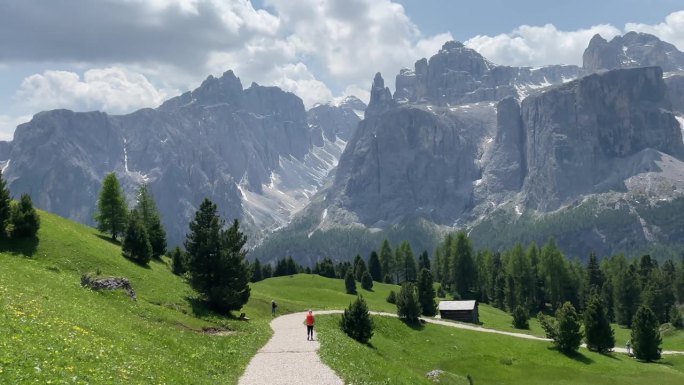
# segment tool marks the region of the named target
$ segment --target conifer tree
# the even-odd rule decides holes
[[[202,203],[193,220],[190,224],[190,233],[186,236],[185,247],[188,253],[192,286],[206,299],[211,307],[220,312],[238,310],[246,303],[250,296],[249,279],[249,273],[244,260],[246,252],[244,248],[246,238],[239,228],[239,223],[236,219],[230,228],[222,230],[224,224],[217,212],[217,206],[207,198]]]
[[[471,290],[475,285],[477,277],[477,270],[474,262],[472,245],[467,235],[463,232],[459,232],[456,237],[455,246],[453,253],[453,263],[450,265],[453,266],[452,275],[456,291],[460,297],[466,299],[472,296]]]
[[[111,234],[112,240],[116,240],[118,235],[122,234],[126,227],[127,222],[128,210],[126,201],[123,190],[114,172],[112,172],[104,178],[97,205],[97,211],[94,217],[98,223],[97,229],[102,232]]]
[[[400,246],[402,258],[404,272],[404,279],[407,281],[414,282],[417,278],[417,271],[415,258],[410,244],[408,241],[404,241]]]
[[[426,316],[432,316],[436,315],[437,311],[435,300],[435,290],[434,290],[432,273],[424,267],[420,272],[418,277],[417,288],[419,300],[422,310],[422,314]]]
[[[22,194],[20,200],[17,204],[11,206],[11,210],[10,221],[12,225],[12,237],[18,238],[25,237],[34,237],[38,232],[40,225],[40,219],[36,211],[33,206],[31,198],[28,194]]]
[[[660,359],[661,353],[660,345],[662,341],[659,331],[660,325],[656,316],[648,307],[641,306],[635,314],[631,334],[631,341],[635,357],[640,360],[649,361]]]
[[[387,302],[392,304],[396,304],[396,300],[397,296],[396,292],[394,290],[390,290],[390,291],[386,299]]]
[[[383,278],[382,268],[378,254],[374,251],[372,251],[369,258],[368,265],[368,269],[371,276],[373,280],[377,282],[381,282]]]
[[[684,327],[684,321],[681,313],[676,305],[673,305],[670,310],[670,317],[669,315],[671,325],[678,329],[680,329]]]
[[[171,253],[172,267],[172,272],[177,275],[183,275],[187,270],[187,258],[185,252],[179,247],[175,247]]]
[[[139,189],[138,194],[138,202],[135,208],[139,213],[147,232],[148,236],[153,252],[153,258],[159,258],[166,253],[166,248],[167,244],[166,239],[166,232],[161,222],[160,215],[153,196],[149,190],[147,184],[142,184]]]
[[[603,304],[598,294],[593,294],[588,302],[584,314],[584,329],[587,346],[589,350],[605,353],[613,349],[615,345],[615,341],[614,332],[611,327]]]
[[[361,256],[357,255],[355,258],[354,263],[354,276],[355,280],[361,282],[364,272],[368,271],[367,270],[367,267],[365,262]]]
[[[122,244],[122,255],[125,257],[143,265],[147,265],[152,257],[152,248],[150,244],[146,229],[137,211],[133,210],[129,216]]]
[[[512,324],[514,328],[521,329],[529,329],[529,318],[528,311],[522,305],[518,305],[514,310],[512,314],[513,318]]]
[[[364,271],[361,280],[361,285],[364,290],[372,290],[373,284],[373,280],[368,271]]]
[[[263,280],[262,269],[261,263],[260,262],[258,258],[256,258],[254,262],[251,266],[251,277],[250,282],[258,282],[262,280]]]
[[[640,291],[638,279],[634,265],[630,265],[629,267],[619,274],[614,288],[615,314],[618,323],[628,327],[632,327],[632,320],[636,312],[640,302],[639,297]]]
[[[383,277],[389,275],[390,277],[393,275],[394,263],[394,255],[391,247],[388,240],[386,238],[382,244],[379,257],[382,270]],[[387,284],[385,279],[384,279]]]
[[[347,272],[344,279],[346,292],[348,294],[356,294],[356,284],[354,276],[351,271],[351,269],[347,271]]]
[[[420,271],[424,268],[431,270],[431,265],[429,257],[427,250],[424,250],[419,257],[418,264],[418,271]]]
[[[5,229],[8,223],[10,218],[11,202],[10,192],[2,175],[2,171],[0,169],[0,238],[6,237]]]
[[[580,329],[581,324],[580,319],[573,305],[569,302],[565,302],[558,310],[556,313],[557,326],[555,343],[559,350],[567,354],[577,351],[581,343],[582,337],[582,333]]]
[[[401,289],[396,299],[397,313],[399,317],[410,323],[415,324],[417,323],[422,312],[422,310],[414,284],[410,282],[406,282],[402,284]]]
[[[365,344],[372,338],[374,326],[366,303],[362,296],[358,296],[356,300],[346,309],[345,309],[340,321],[340,326],[343,331],[352,338],[360,342]]]

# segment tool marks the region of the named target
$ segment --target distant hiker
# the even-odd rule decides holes
[[[309,310],[305,321],[307,328],[307,340],[309,340],[313,341],[313,330],[315,321],[313,315],[312,310]]]
[[[273,299],[271,304],[272,306],[272,316],[275,316],[276,314],[277,309],[277,305],[275,301]]]
[[[626,350],[628,355],[631,356],[632,352],[631,354],[631,340],[628,340],[626,343]]]

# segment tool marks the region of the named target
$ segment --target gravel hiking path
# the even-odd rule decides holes
[[[318,351],[320,346],[318,341],[307,341],[304,323],[306,312],[302,312],[277,317],[270,323],[274,333],[272,337],[264,347],[260,349],[250,362],[245,372],[239,381],[239,385],[262,385],[266,384],[281,385],[295,384],[300,385],[314,385],[345,384],[331,368],[323,363],[318,355]],[[498,334],[538,341],[551,341],[550,339],[519,333],[490,329],[479,326],[432,318],[421,318],[424,322],[473,331]],[[339,310],[314,311],[315,316],[344,313]],[[397,317],[397,314],[382,312],[371,312],[372,315],[380,316]],[[682,351],[662,351],[662,355],[684,354]],[[627,353],[626,349],[617,347],[612,350],[619,353]]]
[[[277,317],[270,324],[274,332],[273,336],[264,347],[260,349],[250,362],[245,372],[239,380],[239,385],[343,385],[344,383],[331,368],[321,362],[318,352],[320,346],[314,328],[314,341],[307,341],[306,336],[306,327],[304,323],[307,312],[302,312]],[[314,311],[314,316],[341,313],[341,311]]]

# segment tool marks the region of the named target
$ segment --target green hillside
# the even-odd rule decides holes
[[[24,241],[20,244],[0,243],[0,382],[10,384],[37,383],[79,383],[182,384],[191,379],[196,384],[235,383],[255,352],[270,336],[269,319],[258,317],[248,323],[209,314],[194,298],[194,293],[182,279],[172,274],[163,262],[152,262],[149,267],[142,267],[123,258],[119,246],[111,243],[92,229],[41,211],[41,223],[37,241]],[[127,277],[138,295],[136,303],[122,292],[96,292],[80,287],[81,274],[99,271],[103,275]],[[230,329],[230,333],[220,336],[201,333],[203,327]],[[267,314],[268,309],[252,305],[251,312]]]
[[[119,247],[93,229],[41,211],[41,227],[37,240],[16,242],[0,241],[0,383],[17,384],[39,383],[100,384],[112,383],[159,384],[235,384],[253,355],[270,337],[270,300],[276,300],[281,314],[309,309],[343,309],[355,298],[345,293],[343,281],[305,274],[274,278],[252,284],[252,296],[243,310],[250,318],[249,323],[207,312],[185,280],[170,273],[166,262],[154,261],[146,268],[123,258]],[[421,330],[411,329],[396,319],[376,318],[377,329],[370,346],[359,345],[341,334],[337,326],[339,316],[322,316],[319,320],[323,359],[351,383],[367,383],[391,383],[427,383],[425,373],[436,368],[448,371],[441,383],[463,383],[466,374],[471,374],[477,383],[550,383],[571,371],[583,382],[604,383],[616,378],[627,384],[656,378],[664,384],[683,382],[684,357],[668,357],[659,364],[642,364],[618,354],[602,356],[582,350],[582,356],[570,359],[551,349],[549,344],[430,325]],[[97,292],[80,287],[81,274],[98,272],[102,275],[128,278],[137,294],[136,302],[122,292]],[[384,301],[390,290],[398,290],[398,286],[376,283],[372,291],[359,290],[372,310],[394,312],[396,307]],[[513,331],[509,314],[482,303],[479,314],[484,327]],[[668,331],[664,336],[664,348],[684,350],[684,332]],[[543,335],[536,320],[531,320],[529,334]],[[629,331],[616,329],[618,346]],[[205,333],[202,328],[220,329],[222,333]],[[561,383],[577,383],[573,378]]]

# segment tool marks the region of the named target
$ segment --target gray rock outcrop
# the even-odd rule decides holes
[[[650,66],[660,66],[664,72],[679,71],[684,71],[684,53],[680,51],[672,44],[664,42],[655,36],[645,33],[638,33],[633,31],[621,36],[616,36],[609,42],[597,34],[591,40],[583,55],[583,68],[589,71]]]
[[[679,158],[684,152],[681,129],[670,109],[661,69],[657,67],[634,68],[591,75],[554,88],[540,95],[529,97],[521,103],[522,120],[526,133],[526,147],[528,176],[522,189],[529,206],[542,211],[554,210],[584,195],[614,190],[624,190],[624,186],[606,184],[607,178],[614,173],[613,161],[631,156],[645,149],[654,149]]]

